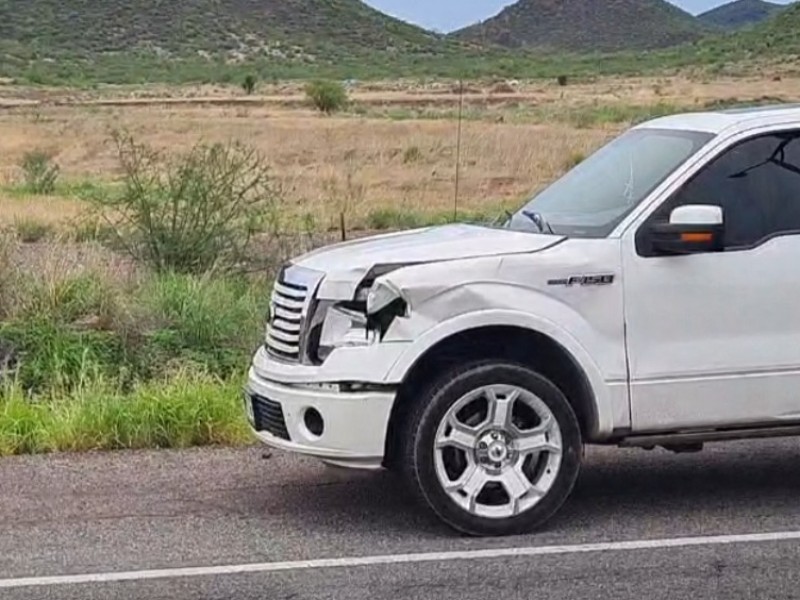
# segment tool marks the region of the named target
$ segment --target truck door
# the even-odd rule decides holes
[[[721,426],[739,427],[800,422],[800,130],[762,132],[734,143],[697,171],[687,182],[635,230],[629,230],[624,246],[625,312],[630,369],[632,424],[635,432],[662,431]],[[683,255],[660,255],[647,248],[647,228],[653,223],[667,220],[674,207],[691,204],[715,205],[722,208],[725,229],[724,250]]]

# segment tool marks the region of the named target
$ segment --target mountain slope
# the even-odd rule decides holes
[[[178,56],[197,55],[212,55],[238,59],[259,56],[280,58],[289,55],[312,58],[318,55],[327,58],[330,52],[355,54],[374,51],[413,52],[431,50],[440,44],[438,36],[374,10],[358,0],[0,0],[0,42],[6,47],[29,50],[45,56],[90,56],[104,53],[142,51]]]
[[[664,0],[520,0],[491,19],[455,32],[454,37],[471,41],[497,44],[509,47],[530,47],[577,51],[609,51],[665,47],[699,39],[706,31],[692,16]]]
[[[713,9],[699,15],[697,19],[708,25],[731,29],[735,29],[755,24],[775,15],[786,7],[762,0],[737,0]]]
[[[725,60],[734,61],[741,59],[762,59],[766,57],[781,57],[785,62],[800,54],[800,4],[795,4],[783,9],[777,14],[754,26],[718,37],[705,40],[700,44],[698,50]]]

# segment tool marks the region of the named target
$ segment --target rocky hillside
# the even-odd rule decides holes
[[[705,28],[692,16],[664,0],[520,0],[491,19],[456,32],[455,37],[481,43],[491,43],[509,47],[529,47],[582,52],[593,51],[609,51],[666,47],[698,39],[706,33]]]
[[[370,52],[424,52],[438,48],[441,42],[438,36],[374,10],[359,0],[11,0],[0,0],[0,47],[7,52],[33,53],[39,57],[57,58],[63,56],[88,57],[99,54],[130,52],[149,52],[167,56],[212,55],[232,59],[291,56],[311,60],[319,56],[354,55]]]

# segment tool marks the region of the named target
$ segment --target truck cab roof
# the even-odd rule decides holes
[[[796,123],[800,128],[800,104],[781,104],[775,105],[728,109],[715,111],[691,112],[672,115],[658,118],[640,124],[635,128],[657,128],[698,131],[710,133],[717,135],[731,128],[746,129],[753,127]]]

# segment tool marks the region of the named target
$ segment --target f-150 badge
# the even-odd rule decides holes
[[[548,281],[548,285],[569,287],[573,286],[606,285],[612,284],[614,280],[614,274],[604,274],[602,275],[590,275],[572,276],[568,278],[558,279],[553,279]]]

